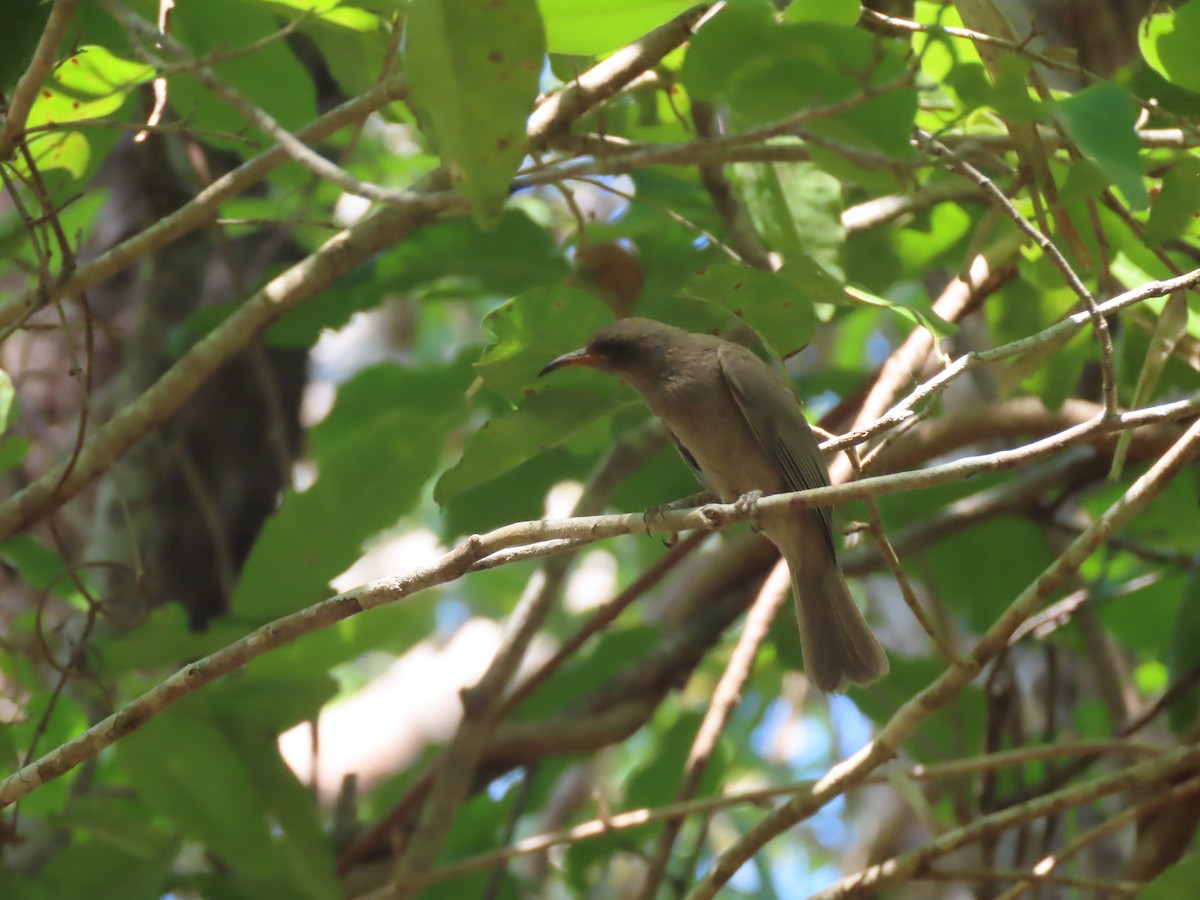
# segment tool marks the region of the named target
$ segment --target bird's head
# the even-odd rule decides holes
[[[646,319],[632,317],[619,320],[597,331],[590,339],[585,347],[555,358],[540,371],[539,377],[566,366],[586,366],[604,371],[616,376],[636,388],[670,372],[674,366],[672,357],[688,336],[687,332],[669,325]]]

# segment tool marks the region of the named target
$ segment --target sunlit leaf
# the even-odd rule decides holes
[[[617,49],[695,5],[691,0],[537,0],[545,23],[547,47],[551,53],[594,55]]]
[[[477,0],[413,0],[406,25],[406,62],[412,97],[456,187],[471,204],[477,222],[484,227],[495,227],[508,194],[510,182],[525,152],[525,123],[536,99],[545,50],[543,27],[535,0],[506,0],[502,4]]]
[[[1144,209],[1147,204],[1147,193],[1143,182],[1140,158],[1140,142],[1135,132],[1138,110],[1127,93],[1109,83],[1093,85],[1059,102],[1056,106],[1056,116],[1080,150],[1100,168],[1122,192],[1134,209]]]
[[[1147,63],[1169,81],[1187,90],[1200,92],[1200,71],[1196,64],[1196,49],[1200,44],[1200,4],[1193,2],[1183,4],[1179,9],[1155,13],[1138,30],[1140,50]]]
[[[1161,189],[1151,204],[1150,215],[1146,227],[1146,243],[1151,246],[1160,246],[1169,239],[1180,237],[1194,225],[1200,215],[1200,160],[1190,157],[1180,161],[1169,169],[1163,177]]]

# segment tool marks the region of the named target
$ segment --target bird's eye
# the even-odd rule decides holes
[[[619,363],[629,357],[631,348],[628,342],[613,338],[603,338],[593,343],[592,351],[613,363]]]

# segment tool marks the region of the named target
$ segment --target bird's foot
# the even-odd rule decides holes
[[[654,506],[647,509],[643,515],[643,524],[646,530],[647,536],[653,536],[654,532],[652,531],[651,524],[655,518],[664,518],[667,511],[671,508],[671,504],[664,506]],[[662,537],[662,541],[665,547],[670,547],[678,542],[678,533],[672,532]]]
[[[764,495],[762,490],[753,490],[742,495],[734,503],[735,510],[740,515],[745,515],[750,519],[752,531],[756,533],[761,533],[761,522],[758,504]]]
[[[649,536],[654,533],[650,530],[653,519],[663,517],[667,512],[694,508],[701,504],[715,499],[713,494],[707,490],[675,501],[662,506],[655,506],[647,509],[643,516],[643,523]],[[668,538],[663,539],[665,546],[669,547],[674,545],[678,540],[678,533],[671,533]]]

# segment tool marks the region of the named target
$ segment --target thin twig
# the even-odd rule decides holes
[[[0,332],[7,332],[43,306],[57,298],[71,295],[108,279],[164,246],[192,231],[207,224],[224,203],[252,187],[291,158],[280,146],[276,145],[217,179],[180,208],[90,261],[82,264],[49,294],[34,289],[0,306]],[[372,112],[405,95],[403,79],[393,78],[324,114],[298,131],[295,137],[307,143],[314,143],[366,118]]]
[[[1111,336],[1105,317],[1099,313],[1095,298],[1055,243],[1031,222],[1027,220],[992,180],[964,159],[948,159],[950,169],[964,175],[982,189],[1043,252],[1060,272],[1067,284],[1078,297],[1090,315],[1092,326],[1096,333],[1100,349],[1103,392],[1106,415],[1115,415],[1119,407],[1116,390],[1116,376],[1114,354]],[[927,133],[919,132],[921,138],[935,155],[947,158],[952,156],[950,149]]]
[[[956,359],[935,376],[913,391],[899,403],[870,425],[842,435],[837,441],[825,445],[822,449],[828,452],[859,443],[868,438],[894,427],[912,416],[914,407],[944,390],[948,384],[976,366],[1023,355],[1039,347],[1066,338],[1088,323],[1094,315],[1106,316],[1154,297],[1189,288],[1200,282],[1200,269],[1195,269],[1179,277],[1146,284],[1117,296],[1099,305],[1095,313],[1089,310],[1080,311],[1033,335],[987,350],[970,352]]]
[[[674,803],[681,803],[691,798],[698,787],[720,736],[740,700],[742,691],[752,671],[754,662],[778,611],[790,594],[791,578],[786,561],[780,560],[767,578],[747,616],[739,640],[717,685],[688,755],[680,785],[675,794]],[[638,895],[641,900],[653,900],[665,874],[676,838],[683,824],[682,818],[667,820],[651,857],[649,868]]]
[[[914,876],[914,880],[924,880],[942,882],[977,882],[1014,881],[1024,878],[1030,878],[1029,873],[1016,870],[977,868],[973,869],[926,869]],[[1031,879],[1037,884],[1042,884],[1082,888],[1088,890],[1125,897],[1133,897],[1142,887],[1134,881],[1111,881],[1102,879],[1050,874],[1046,876],[1035,876]]]
[[[901,707],[867,747],[831,769],[808,794],[796,798],[770,814],[715,860],[712,867],[689,896],[691,900],[708,900],[733,876],[737,869],[773,838],[820,808],[895,755],[902,742],[929,716],[953,700],[993,657],[1005,648],[1009,637],[1023,621],[1076,572],[1097,547],[1145,508],[1193,457],[1200,446],[1200,420],[1195,421],[1178,441],[1144,474],[1103,515],[1018,596],[983,635],[967,658],[947,670],[935,681]],[[845,883],[857,887],[880,886],[912,874],[926,858],[918,855],[909,857],[907,866],[892,864],[866,869]],[[1194,753],[1200,759],[1200,748],[1186,748],[1178,753]]]
[[[409,573],[376,580],[279,619],[179,671],[88,730],[0,782],[0,807],[9,803],[77,766],[182,698],[261,655],[306,634],[372,608],[396,602],[413,593],[460,577],[480,561],[506,548],[562,539],[595,541],[624,534],[649,532],[669,535],[692,529],[711,530],[728,527],[751,517],[748,507],[731,504],[710,504],[695,510],[667,511],[647,521],[645,514],[595,516],[555,521],[538,520],[507,525],[486,534],[472,536],[432,564]],[[1097,433],[1200,414],[1200,400],[1190,400],[1122,414],[1114,420],[1095,419],[1015,450],[1001,450],[917,471],[875,477],[839,485],[765,497],[756,504],[759,512],[838,505],[850,500],[947,483],[981,473],[1008,469],[1057,453]],[[1088,539],[1109,520],[1102,517],[1072,545]],[[76,473],[87,471],[93,463],[86,447]],[[1161,469],[1161,461],[1130,488],[1131,492]],[[17,508],[9,515],[22,513],[21,493],[7,503]],[[948,688],[935,686],[929,690],[940,697]],[[379,215],[395,215],[395,208],[385,206]],[[1019,624],[1005,621],[1008,635]],[[1023,596],[1020,608],[1035,601]]]
[[[32,60],[18,81],[8,105],[0,133],[0,162],[9,159],[16,143],[23,131],[26,121],[44,83],[56,62],[58,49],[79,4],[79,0],[54,0],[53,6],[34,52]]]
[[[880,551],[882,557],[893,577],[906,604],[921,628],[926,633],[945,661],[953,665],[957,660],[957,655],[946,639],[943,633],[929,621],[904,570],[897,554],[883,527],[882,516],[875,498],[865,498],[864,502],[869,515],[869,529]],[[861,478],[863,471],[856,448],[850,447],[845,450],[857,475]]]
[[[1053,875],[1056,867],[1080,850],[1125,825],[1139,821],[1150,813],[1179,802],[1200,792],[1200,775],[1163,790],[1160,786],[1151,797],[1125,807],[1098,824],[1080,833],[1071,841],[1053,854],[1043,858],[1016,884],[996,899],[998,900],[1017,900],[1038,883]]]
[[[106,7],[133,36],[153,41],[178,61],[189,65],[194,76],[208,91],[223,100],[250,124],[265,133],[281,147],[288,156],[318,177],[335,185],[347,193],[382,203],[410,205],[420,200],[420,195],[410,190],[399,190],[361,181],[339,165],[322,156],[282,126],[266,111],[256,106],[209,68],[193,58],[186,47],[167,34],[159,32],[153,25],[114,0],[104,0]],[[162,60],[144,48],[138,40],[132,39],[131,43],[135,51],[152,66],[162,68]]]
[[[936,337],[926,329],[919,328],[911,332],[900,347],[892,352],[881,368],[857,413],[851,431],[856,431],[880,419],[899,394],[916,378],[937,343]],[[977,296],[991,293],[1007,268],[1009,262],[1019,252],[1020,242],[1007,238],[976,256],[967,267],[967,272],[948,283],[932,307],[932,313],[948,323],[955,323],[972,307]],[[830,468],[830,479],[836,484],[849,478],[848,461],[834,460]]]
[[[505,694],[538,630],[550,612],[576,553],[572,550],[548,558],[529,583],[509,618],[494,656],[478,682],[461,692],[463,711],[456,730],[435,764],[432,781],[414,834],[396,862],[395,877],[399,880],[431,868],[453,823],[456,810],[467,795],[487,739],[503,716]],[[654,422],[635,435],[616,445],[596,467],[573,511],[573,516],[585,516],[601,511],[619,483],[661,447],[665,437]]]
[[[670,804],[656,808],[644,808],[609,815],[579,824],[568,829],[533,836],[515,844],[457,862],[405,882],[399,886],[406,890],[414,890],[490,867],[501,861],[518,856],[544,852],[552,847],[565,845],[656,822],[694,815],[706,815],[743,805],[760,806],[788,795],[810,790],[815,782],[803,781],[767,788],[735,792],[721,796]],[[877,774],[865,780],[863,784],[887,784],[899,777],[924,782],[941,782],[949,779],[972,776],[982,771],[1085,753],[1104,752],[1159,757],[1163,751],[1143,745],[1128,745],[1118,741],[1108,741],[1033,746],[954,761],[945,764],[916,766],[898,774]]]
[[[1156,759],[1136,764],[1118,772],[1081,785],[1074,785],[1016,807],[982,817],[966,825],[939,836],[921,848],[872,866],[846,877],[831,887],[812,896],[809,900],[833,900],[864,895],[921,872],[935,859],[991,836],[1064,810],[1090,803],[1117,792],[1143,786],[1158,786],[1178,772],[1194,768],[1200,757],[1200,747],[1194,744],[1181,747]]]

